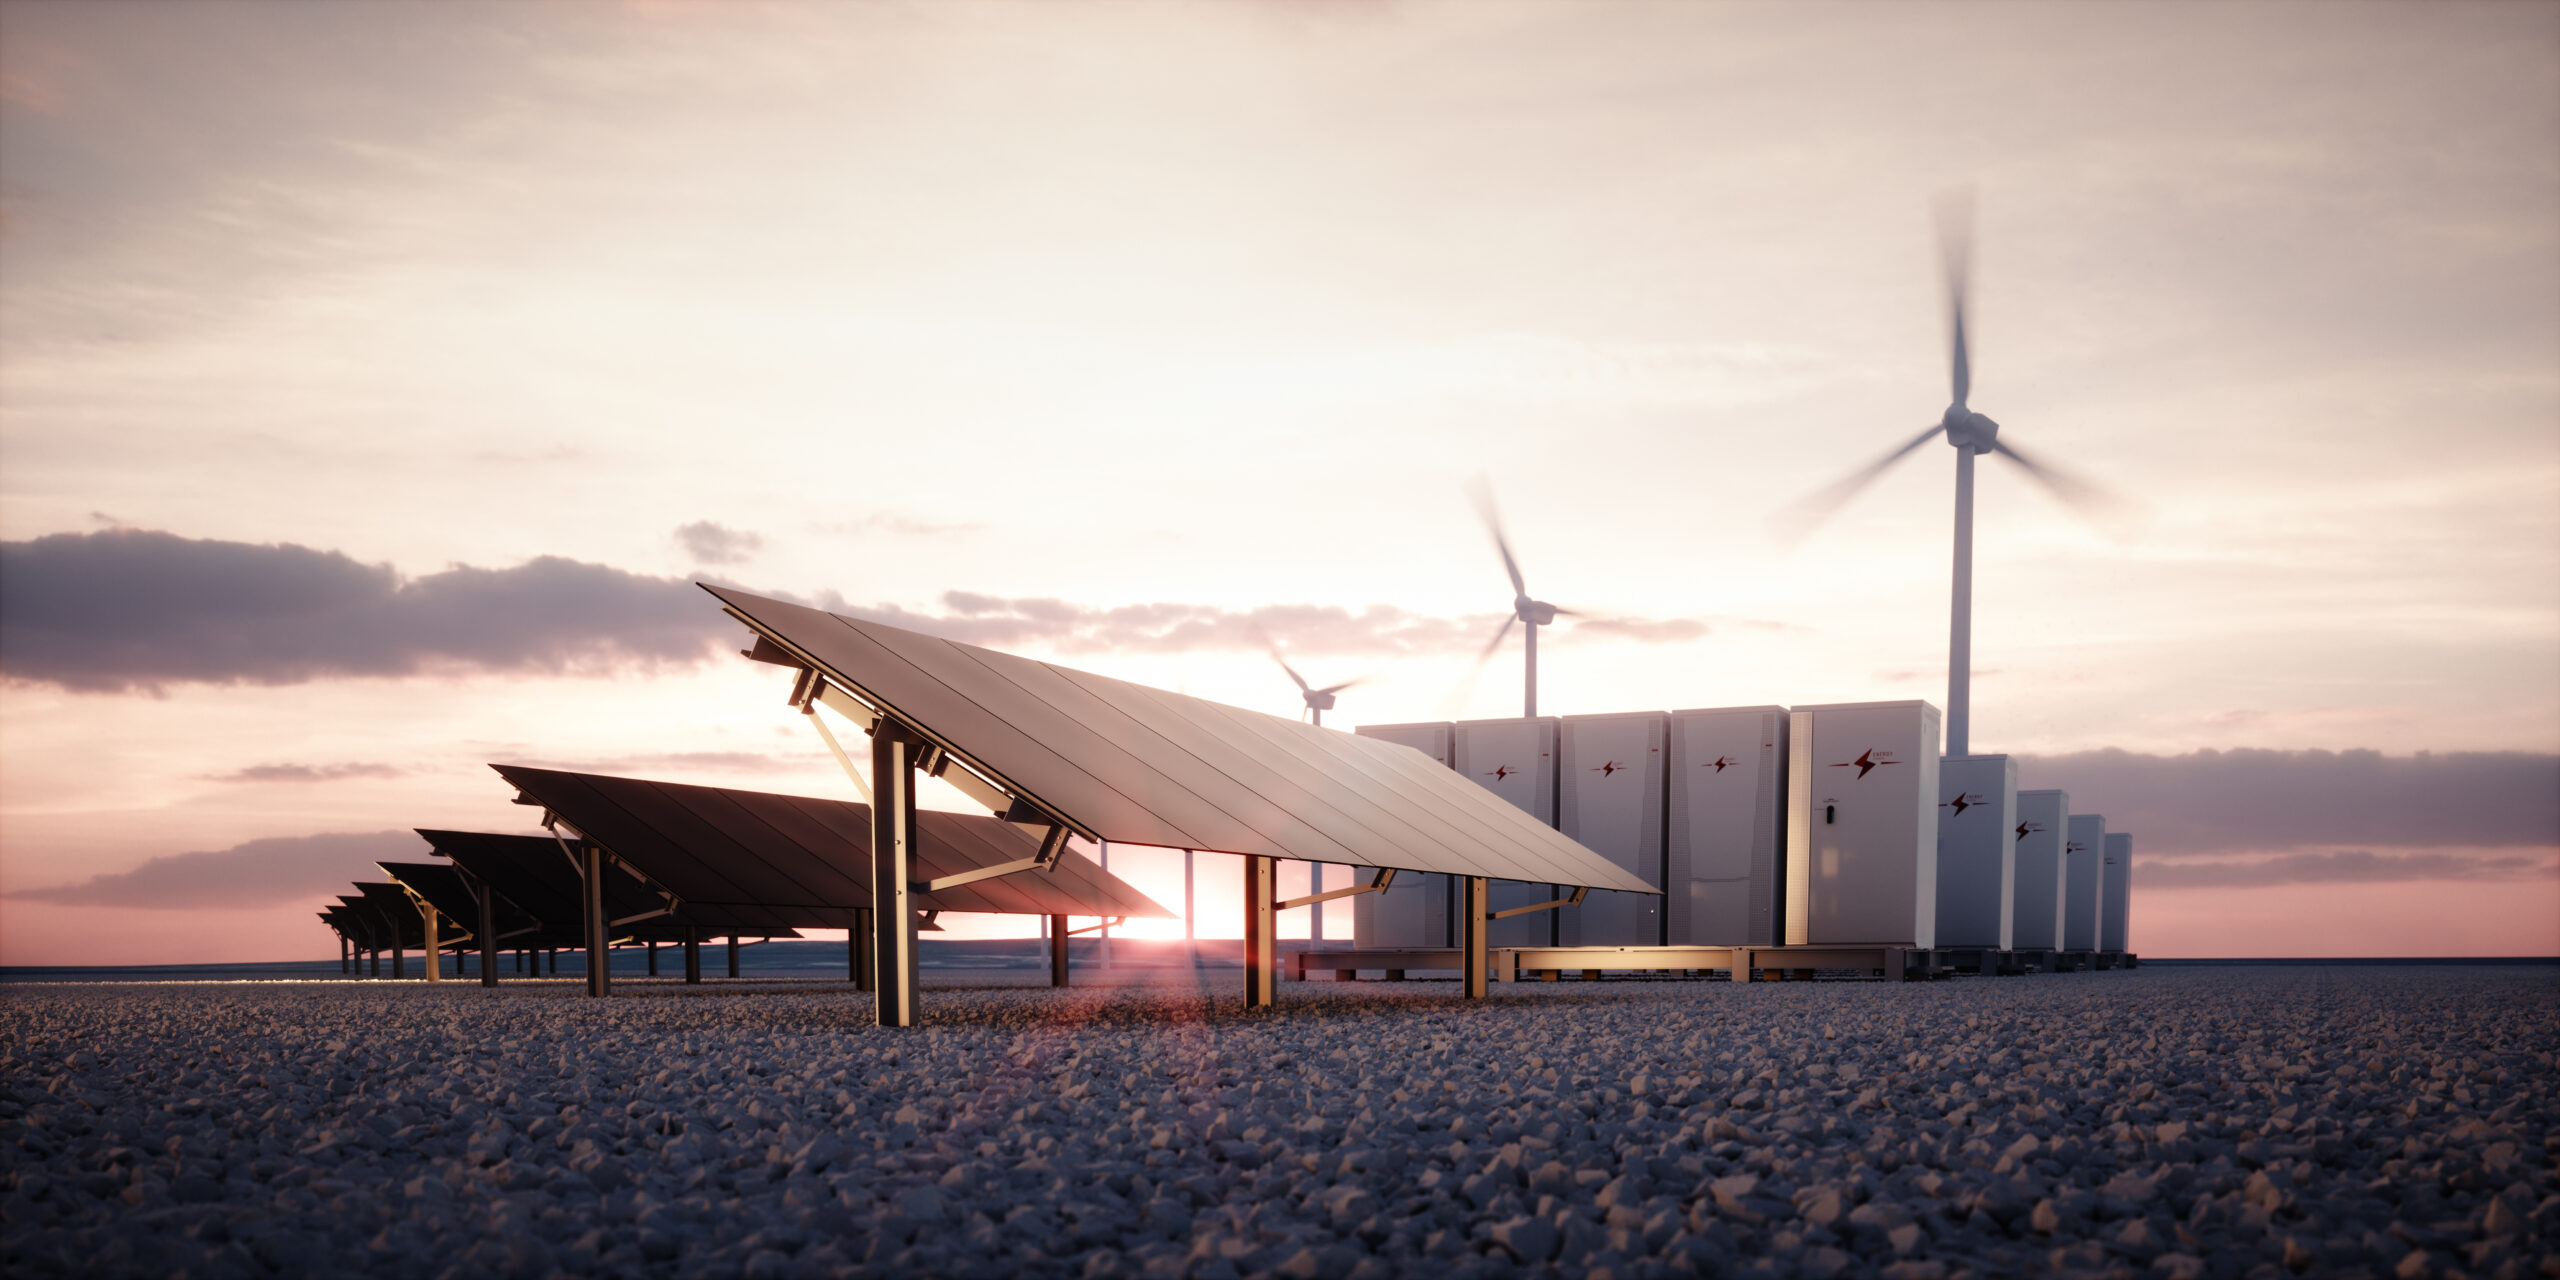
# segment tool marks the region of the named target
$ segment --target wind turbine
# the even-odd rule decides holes
[[[1935,424],[1872,464],[1855,471],[1800,503],[1798,536],[1809,531],[1904,456],[1942,434],[1956,452],[1956,489],[1945,754],[1969,754],[1970,623],[1972,586],[1974,459],[1979,454],[2000,454],[2068,503],[2084,510],[2112,501],[2103,490],[2032,459],[1999,437],[1999,423],[1969,407],[1970,369],[1966,322],[1972,216],[1969,196],[1942,199],[1937,210],[1942,258],[1950,309],[1952,401]]]
[[[1480,480],[1473,493],[1478,510],[1493,538],[1515,594],[1512,615],[1507,618],[1476,661],[1479,669],[1496,652],[1514,624],[1525,624],[1524,717],[1534,718],[1537,714],[1537,633],[1540,626],[1551,625],[1558,616],[1576,616],[1577,612],[1529,597],[1523,574],[1505,536],[1489,486]]]
[[[1320,688],[1313,688],[1281,655],[1276,647],[1271,652],[1272,658],[1297,686],[1301,693],[1306,713],[1311,716],[1313,724],[1320,728],[1322,714],[1336,706],[1335,694],[1361,683],[1361,677]]]

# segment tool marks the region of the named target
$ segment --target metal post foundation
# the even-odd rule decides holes
[[[608,926],[603,903],[602,884],[604,876],[602,847],[590,841],[581,843],[582,893],[585,936],[587,994],[592,998],[602,998],[610,995],[610,964]]]
[[[726,939],[726,976],[733,979],[740,976],[740,938],[733,933]]]
[[[848,980],[859,991],[874,991],[876,987],[871,960],[877,945],[874,936],[876,914],[873,908],[853,908],[848,931]]]
[[[1458,881],[1461,899],[1460,917],[1464,999],[1482,999],[1488,994],[1490,902],[1488,878],[1482,877],[1466,877]]]
[[[1049,960],[1051,985],[1055,988],[1069,987],[1069,967],[1068,946],[1069,928],[1067,915],[1054,915],[1049,917]]]
[[[654,977],[659,975],[659,943],[655,940],[651,940],[645,943],[646,961],[646,972],[648,976]]]
[[[877,1021],[882,1026],[911,1027],[917,1019],[917,984],[916,921],[911,888],[915,846],[915,764],[921,745],[911,731],[894,720],[882,718],[872,734],[873,835],[874,973]]]
[[[698,984],[702,981],[699,929],[693,926],[686,926],[683,940],[684,980],[687,984]]]
[[[498,982],[497,958],[500,950],[495,927],[494,893],[486,883],[475,885],[476,931],[480,945],[480,984],[493,988]]]
[[[1248,855],[1243,859],[1244,889],[1245,1005],[1249,1008],[1262,1008],[1274,1005],[1279,975],[1276,948],[1276,858]]]

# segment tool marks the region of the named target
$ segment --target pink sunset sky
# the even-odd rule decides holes
[[[0,964],[321,959],[335,946],[311,912],[376,858],[425,855],[407,828],[524,829],[491,760],[853,798],[696,578],[714,578],[1285,716],[1298,707],[1263,638],[1320,684],[1360,676],[1329,725],[1516,714],[1517,641],[1472,674],[1512,595],[1465,492],[1478,475],[1498,493],[1533,594],[1597,618],[1540,637],[1544,713],[1945,697],[1952,452],[1931,444],[1793,546],[1777,532],[1789,505],[1935,421],[1948,395],[1933,199],[1969,186],[1977,211],[1973,402],[2020,445],[2126,499],[2093,523],[2009,467],[1985,465],[1978,493],[1973,742],[2136,835],[2135,948],[2163,955],[2560,954],[2560,8],[2549,5],[854,4],[0,4]],[[1237,933],[1232,865],[1209,860],[1200,932]],[[1122,849],[1113,866],[1178,903],[1178,855]]]

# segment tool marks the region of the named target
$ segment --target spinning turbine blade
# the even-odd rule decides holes
[[[1970,375],[1966,319],[1971,250],[1972,198],[1969,188],[1940,198],[1937,209],[1942,256],[1951,315],[1951,371],[1952,403],[1959,407],[1966,406],[1969,397]]]
[[[1466,676],[1454,690],[1446,718],[1454,719],[1463,712],[1464,705],[1492,656],[1499,648],[1511,629],[1519,620],[1516,613],[1504,619],[1500,628],[1471,665]]]
[[[1335,694],[1364,682],[1367,677],[1360,677],[1313,691],[1319,694]]]
[[[1303,692],[1307,691],[1309,687],[1305,679],[1290,666],[1279,654],[1275,648],[1271,655],[1273,659],[1297,686]]]
[[[1470,489],[1472,499],[1495,542],[1516,595],[1526,596],[1524,576],[1507,542],[1489,484],[1480,475]]]
[[[1937,436],[1944,430],[1943,424],[1934,425],[1873,463],[1800,500],[1782,513],[1780,520],[1782,534],[1790,544],[1799,541],[1897,461]]]
[[[2126,500],[2110,490],[2050,465],[2030,458],[2005,439],[1994,442],[1993,451],[2024,470],[2056,496],[2085,516],[2095,518],[2112,518],[2124,515],[2128,505]]]

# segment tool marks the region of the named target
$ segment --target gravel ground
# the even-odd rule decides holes
[[[869,999],[822,986],[619,984],[615,1000],[591,1004],[567,984],[19,986],[0,989],[0,1264],[7,1275],[1197,1275],[1774,1275],[2559,1276],[2560,971],[2354,968],[2184,968],[1909,984],[1534,983],[1465,1007],[1448,984],[1286,984],[1277,1011],[1242,1011],[1233,972],[1054,992],[999,983],[927,991],[928,1027],[896,1033],[868,1026]]]

